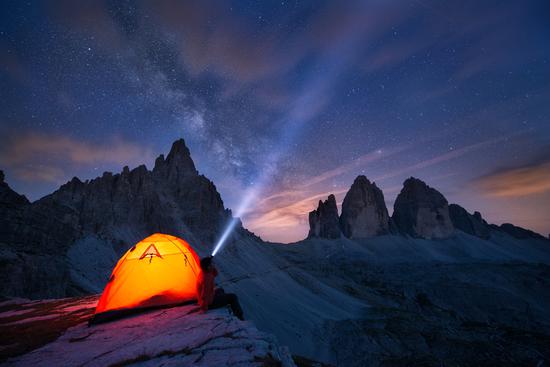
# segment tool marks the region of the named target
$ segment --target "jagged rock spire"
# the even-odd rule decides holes
[[[341,233],[339,226],[338,213],[335,196],[331,194],[325,202],[319,201],[317,210],[314,210],[309,213],[309,219],[310,229],[308,237],[337,238],[339,238]]]
[[[342,213],[340,219],[340,226],[344,235],[349,238],[366,238],[389,233],[389,216],[382,191],[378,188],[374,182],[372,184],[365,175],[360,175],[355,180],[345,197],[342,206]]]
[[[191,157],[190,152],[183,139],[178,139],[173,143],[170,151],[165,160],[162,154],[156,159],[153,171],[156,174],[162,175],[170,181],[175,183],[179,183],[184,179],[193,176],[197,176],[198,174],[193,161]]]

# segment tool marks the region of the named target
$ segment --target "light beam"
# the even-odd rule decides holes
[[[273,148],[271,153],[263,163],[261,167],[266,167],[260,173],[255,181],[255,185],[246,190],[241,203],[225,227],[212,252],[212,256],[216,255],[224,246],[238,222],[241,216],[250,210],[251,205],[266,186],[275,173],[280,160],[296,142],[304,125],[318,115],[328,102],[338,76],[344,71],[350,60],[357,51],[356,45],[359,40],[359,33],[350,28],[351,35],[346,42],[342,42],[324,55],[323,61],[311,69],[300,90],[297,97],[287,113],[277,124],[281,129],[281,134],[277,146]]]

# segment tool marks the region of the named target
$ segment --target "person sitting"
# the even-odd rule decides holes
[[[236,295],[232,293],[227,293],[221,288],[215,288],[215,278],[218,274],[218,272],[214,265],[213,258],[212,256],[201,259],[200,263],[201,271],[197,279],[197,297],[200,308],[205,313],[209,308],[211,309],[220,308],[229,305],[234,315],[238,317],[240,320],[244,320],[243,312]]]

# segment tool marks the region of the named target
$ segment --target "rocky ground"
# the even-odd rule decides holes
[[[17,356],[28,352],[53,341],[63,334],[68,328],[87,321],[92,315],[99,297],[95,295],[85,297],[40,301],[31,301],[23,299],[13,299],[0,302],[0,363],[7,358]]]
[[[471,213],[456,204],[449,204],[443,194],[417,178],[407,178],[397,198],[390,218],[382,191],[364,176],[357,177],[344,199],[340,216],[333,194],[308,215],[310,230],[307,240],[288,245],[266,243],[239,225],[215,260],[220,271],[218,283],[239,296],[246,316],[258,329],[271,334],[289,348],[301,365],[314,365],[315,361],[346,366],[424,365],[428,366],[483,365],[539,365],[549,364],[550,326],[550,240],[532,231],[509,224],[496,225],[487,223],[478,212]],[[167,156],[158,156],[152,171],[141,166],[83,182],[75,178],[53,193],[33,203],[9,188],[0,170],[0,296],[40,299],[57,298],[101,292],[116,261],[125,250],[153,232],[163,232],[185,238],[201,256],[209,254],[214,241],[231,215],[212,182],[198,173],[183,140],[177,140]],[[186,309],[157,311],[118,323],[124,332],[101,326],[93,333],[82,323],[91,315],[94,297],[34,302],[11,300],[0,304],[0,348],[3,358],[17,356],[8,363],[30,364],[49,357],[54,364],[76,364],[80,357],[84,364],[180,363],[219,364],[219,344],[223,341],[231,363],[267,365],[285,363],[286,353],[248,323],[242,324],[219,312],[205,316],[187,313]],[[139,338],[139,329],[145,330],[150,341]],[[202,335],[198,330],[216,329],[212,335]]]
[[[155,311],[118,322],[88,328],[85,323],[91,315],[97,296],[49,301],[22,301],[17,299],[0,303],[0,345],[2,358],[18,356],[9,360],[10,365],[27,365],[44,359],[53,363],[94,365],[149,364],[196,361],[205,365],[219,365],[220,359],[244,365],[277,365],[287,363],[289,352],[278,347],[272,338],[256,329],[273,334],[288,347],[300,366],[314,366],[318,360],[328,365],[349,366],[392,366],[413,365],[430,366],[509,365],[544,366],[550,362],[550,257],[546,242],[507,240],[505,236],[488,241],[464,234],[444,241],[413,240],[391,235],[361,241],[312,239],[291,245],[269,245],[247,242],[233,243],[219,254],[220,284],[240,297],[248,322],[241,324],[223,310],[204,315],[195,314],[190,306]],[[227,343],[218,354],[220,339]],[[179,339],[182,334],[193,337]]]
[[[331,351],[331,363],[343,366],[479,366],[483,365],[506,366],[546,366],[550,360],[550,256],[544,240],[538,249],[532,242],[522,250],[521,243],[515,242],[516,252],[520,251],[524,256],[512,257],[512,248],[503,243],[485,242],[486,252],[479,249],[482,244],[472,236],[465,236],[440,243],[419,240],[400,243],[398,238],[390,236],[359,242],[343,240],[309,240],[284,249],[282,256],[295,265],[287,269],[290,276],[307,284],[307,275],[317,281],[316,288],[329,287],[363,302],[366,307],[349,318],[329,319],[317,326],[326,339],[322,341]],[[462,242],[470,241],[470,246]]]
[[[550,267],[546,265],[504,264],[450,264],[418,265],[406,264],[360,267],[348,274],[350,281],[344,287],[353,294],[369,303],[370,308],[358,318],[329,322],[325,325],[331,334],[331,344],[338,365],[353,366],[423,365],[430,366],[475,365],[539,365],[550,360],[550,333],[548,311],[548,296]]]
[[[7,366],[47,365],[52,366],[127,366],[131,365],[150,366],[178,366],[185,365],[208,366],[295,366],[287,348],[279,347],[272,335],[258,331],[251,322],[243,322],[230,315],[227,309],[214,310],[204,314],[197,313],[197,307],[192,305],[153,310],[112,322],[91,326],[86,325],[97,302],[97,296],[78,298],[32,302],[20,300],[11,300],[0,303],[0,362]]]

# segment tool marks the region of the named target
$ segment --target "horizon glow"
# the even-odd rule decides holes
[[[295,103],[291,106],[287,115],[279,121],[278,125],[282,126],[278,145],[267,158],[262,166],[267,168],[261,171],[254,185],[244,192],[243,198],[234,215],[225,227],[212,252],[213,257],[223,248],[241,216],[251,209],[252,204],[269,183],[276,172],[279,161],[288,152],[299,136],[304,125],[318,115],[328,102],[323,98],[334,85],[340,75],[345,69],[346,62],[352,57],[358,39],[352,37],[351,39],[328,52],[324,55],[323,60],[306,79]]]

